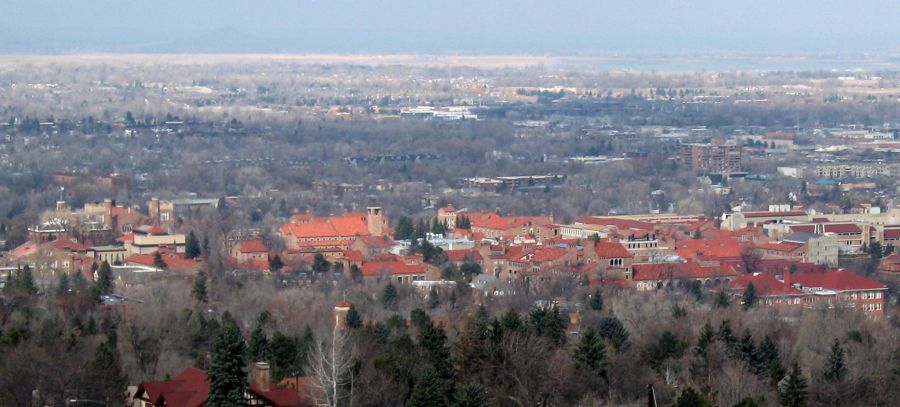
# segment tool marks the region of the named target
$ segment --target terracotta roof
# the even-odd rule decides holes
[[[731,267],[727,265],[713,266],[702,266],[695,262],[687,262],[685,263],[659,263],[637,264],[633,264],[633,280],[638,281],[651,281],[671,279],[691,279],[714,278],[733,277],[739,274]]]
[[[598,257],[603,258],[632,258],[633,256],[621,243],[615,242],[610,242],[601,240],[594,246],[594,250]]]
[[[774,276],[767,274],[755,274],[751,275],[747,274],[740,277],[732,281],[728,285],[729,289],[740,290],[744,290],[751,283],[753,283],[756,295],[760,297],[777,296],[801,296],[805,294],[801,291],[793,288],[778,280]]]
[[[884,233],[884,238],[887,239],[900,239],[900,228],[893,228],[891,229],[885,228]]]
[[[558,259],[566,255],[569,252],[565,249],[559,248],[541,248],[532,252],[531,256],[530,261],[539,263],[557,260]]]
[[[386,249],[391,247],[396,243],[390,237],[384,236],[361,236],[356,240],[371,248]]]
[[[239,241],[237,250],[241,253],[267,253],[268,251],[263,241],[258,240]]]
[[[162,260],[166,263],[167,267],[170,271],[183,272],[198,271],[203,265],[202,259],[188,259],[172,254],[167,253],[165,254],[161,254]],[[124,263],[137,264],[150,267],[154,267],[154,254],[134,254],[125,258]]]
[[[292,218],[292,222],[284,224],[280,229],[283,234],[301,238],[332,237],[351,237],[369,235],[368,226],[365,218],[365,214],[349,213],[342,216],[316,218],[305,215],[296,215]],[[296,219],[300,219],[306,223],[295,223]]]
[[[9,253],[14,257],[26,257],[34,254],[38,252],[39,248],[38,244],[31,241],[27,241],[14,249]]]
[[[362,253],[356,250],[347,249],[349,250],[343,250],[343,256],[348,260],[354,262],[361,262],[365,260],[365,258]]]
[[[807,224],[808,225],[795,225],[789,226],[790,229],[795,232],[808,233],[815,233],[815,225],[811,225]]]
[[[683,240],[678,242],[676,246],[676,253],[683,258],[692,258],[695,254],[713,258],[733,258],[740,257],[746,247],[733,238],[721,238],[713,240]]]
[[[777,243],[765,243],[756,245],[757,248],[765,250],[773,251],[788,252],[792,252],[804,246],[804,245],[800,243],[782,242]]]
[[[59,238],[46,244],[51,247],[59,250],[76,251],[86,251],[90,248],[89,246],[77,243],[67,238]]]
[[[133,242],[135,237],[134,233],[130,233],[118,237],[116,240],[124,243],[125,242]]]
[[[168,407],[201,407],[205,404],[209,395],[210,388],[205,371],[193,368],[189,368],[171,380],[141,383],[136,393],[136,397],[149,400],[153,405],[164,405]],[[297,407],[303,405],[299,392],[293,389],[287,389],[271,388],[267,390],[263,390],[252,384],[248,390],[255,396],[265,400],[277,407]]]
[[[361,270],[362,274],[366,276],[371,276],[388,274],[395,275],[418,274],[425,273],[427,266],[423,264],[408,264],[404,261],[376,261],[363,263]]]
[[[804,211],[800,210],[793,211],[776,212],[764,211],[757,211],[741,212],[745,218],[766,217],[789,217],[804,216],[808,214]]]
[[[824,224],[824,232],[829,233],[851,233],[855,234],[858,233],[862,233],[862,231],[858,225],[854,224]]]
[[[837,271],[822,273],[812,273],[792,276],[793,283],[799,284],[808,287],[820,287],[838,291],[884,289],[887,287],[875,280],[870,279],[849,271]]]
[[[540,225],[546,225],[554,223],[551,216],[504,216],[491,212],[484,213],[464,213],[470,220],[473,228],[479,228],[505,231],[510,229],[523,227],[530,223],[535,226]]]
[[[474,250],[470,249],[461,249],[459,250],[445,250],[444,253],[448,256],[448,261],[455,262],[462,262],[468,260],[478,261],[482,260],[480,253]]]

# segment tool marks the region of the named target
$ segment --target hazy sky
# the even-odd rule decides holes
[[[900,51],[900,0],[624,0],[618,1],[596,0],[459,0],[453,1],[369,0],[0,0],[0,52],[45,52],[83,50],[224,50],[369,52],[552,52],[630,50],[713,50]]]

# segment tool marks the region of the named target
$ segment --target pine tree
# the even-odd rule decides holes
[[[113,291],[113,281],[111,268],[108,262],[103,261],[99,267],[97,273],[97,279],[92,289],[92,295],[99,301],[100,296],[111,294]]]
[[[715,404],[705,396],[688,386],[681,394],[676,401],[674,405],[676,407],[713,407]]]
[[[467,383],[457,386],[457,387],[454,393],[454,401],[452,405],[454,407],[488,407],[493,405],[487,391],[482,385],[475,383]]]
[[[250,340],[247,346],[247,354],[251,362],[255,362],[268,361],[272,355],[272,349],[264,330],[264,326],[266,318],[260,318],[251,334]]]
[[[691,370],[693,374],[701,379],[702,383],[708,385],[712,369],[709,358],[709,348],[716,340],[716,333],[708,321],[701,330],[694,349],[694,358],[691,363]]]
[[[124,401],[122,390],[127,384],[127,379],[122,371],[117,345],[116,330],[111,330],[104,341],[96,348],[94,357],[87,369],[89,380],[91,384],[88,396],[89,398],[102,401],[108,405],[122,405]]]
[[[746,311],[755,306],[758,301],[758,296],[757,296],[754,284],[751,281],[746,287],[743,294],[742,299],[742,309]]]
[[[269,270],[274,273],[280,272],[283,269],[284,265],[279,255],[277,254],[269,258],[268,262]]]
[[[801,368],[797,362],[794,362],[788,375],[778,383],[779,393],[779,400],[782,406],[789,407],[799,407],[806,406],[808,395],[808,385],[807,380],[803,377]]]
[[[767,334],[763,339],[757,349],[757,354],[756,358],[759,362],[762,369],[760,373],[763,377],[767,378],[770,383],[774,385],[785,376],[785,371],[780,358],[780,352],[777,346]]]
[[[720,290],[717,294],[714,301],[715,308],[727,308],[730,304],[729,298],[724,290]]]
[[[834,383],[842,381],[848,375],[848,368],[844,356],[844,352],[839,340],[835,338],[832,344],[829,355],[826,360],[823,375],[824,379],[829,382]]]
[[[396,287],[391,283],[389,283],[384,287],[381,298],[383,306],[388,309],[393,309],[396,305],[398,295]]]
[[[163,259],[161,254],[159,251],[155,251],[153,255],[153,266],[158,269],[161,270],[166,270],[168,266],[167,265]]]
[[[547,308],[533,308],[530,314],[530,320],[531,326],[539,336],[545,337],[553,344],[558,346],[564,344],[566,339],[566,320],[561,315],[558,307],[554,306]]]
[[[360,315],[353,304],[352,303],[345,317],[345,326],[352,329],[357,329],[362,327],[362,319]]]
[[[206,274],[202,271],[198,271],[196,275],[194,284],[192,290],[192,295],[196,301],[200,303],[204,303],[208,301],[207,283]]]
[[[201,253],[200,243],[194,232],[195,231],[190,231],[186,239],[185,244],[185,259],[193,259],[199,257]]]
[[[210,365],[208,373],[209,389],[208,405],[220,407],[242,407],[247,405],[244,396],[247,385],[244,358],[246,346],[236,323],[227,312],[222,319],[222,327],[212,346]]]
[[[577,367],[583,370],[587,370],[592,374],[606,379],[608,365],[605,355],[605,346],[602,340],[594,328],[589,327],[582,333],[581,338],[573,354],[573,359]]]
[[[483,304],[467,322],[464,330],[460,335],[454,345],[456,370],[462,380],[481,381],[487,359],[489,353],[487,345],[489,324],[487,312]]]
[[[60,275],[59,282],[57,286],[57,296],[61,296],[66,295],[71,291],[71,286],[69,278],[67,272],[62,272]]]
[[[423,372],[417,379],[410,398],[406,403],[406,407],[442,407],[446,405],[445,398],[445,386],[433,368],[426,368]]]
[[[589,306],[591,310],[598,311],[602,311],[603,307],[603,300],[601,292],[599,289],[596,289],[593,294],[591,294],[589,301]]]
[[[598,332],[599,336],[611,344],[617,353],[621,353],[629,349],[630,345],[630,334],[621,322],[620,320],[613,316],[605,317],[598,323]]]
[[[427,326],[420,330],[417,340],[420,347],[424,352],[425,358],[430,364],[439,378],[448,381],[452,380],[454,376],[451,352],[446,334],[443,328],[435,326],[429,322]]]
[[[313,261],[312,270],[317,273],[325,273],[331,269],[331,263],[327,261],[322,253],[316,253]]]

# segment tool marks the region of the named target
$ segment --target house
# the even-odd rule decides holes
[[[139,385],[132,398],[134,407],[201,407],[205,405],[209,396],[210,386],[205,371],[194,368],[187,368],[171,380],[144,382]],[[279,388],[272,385],[269,364],[260,362],[255,364],[252,370],[250,383],[245,394],[246,404],[256,406],[289,407],[304,407],[317,405],[314,400],[301,398],[301,392],[296,389],[284,388]]]
[[[253,260],[264,261],[268,261],[269,253],[265,243],[261,240],[254,240],[240,241],[232,247],[231,255],[239,263],[245,263]]]
[[[45,271],[70,272],[83,269],[94,261],[87,254],[90,249],[88,246],[75,242],[65,237],[61,237],[54,240],[40,243],[30,241],[26,242],[9,252],[6,262],[9,266],[27,265],[37,271]]]
[[[294,250],[309,249],[315,251],[322,249],[348,249],[355,240],[361,236],[387,236],[390,232],[387,219],[380,207],[369,207],[366,213],[347,213],[341,216],[317,217],[305,214],[293,215],[289,221],[279,229],[288,250]]]

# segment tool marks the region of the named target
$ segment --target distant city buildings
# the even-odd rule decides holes
[[[742,171],[742,147],[733,141],[726,141],[716,140],[716,141],[704,144],[694,143],[684,143],[679,145],[677,158],[680,163],[687,166],[696,172],[707,174],[728,174]]]

